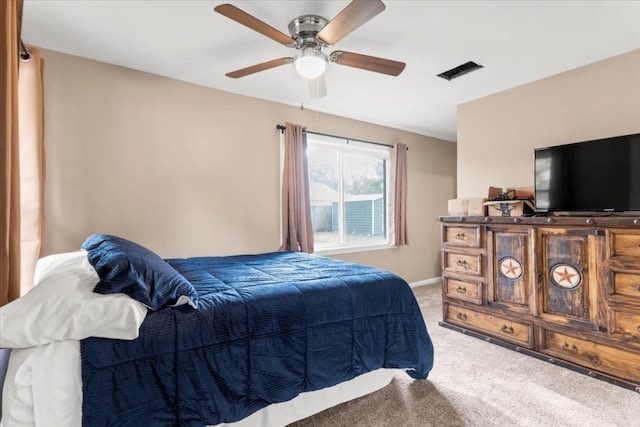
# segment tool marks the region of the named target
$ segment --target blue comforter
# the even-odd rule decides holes
[[[131,341],[91,338],[81,341],[83,392],[83,425],[89,427],[114,426],[202,426],[239,420],[272,403],[290,400],[300,393],[328,387],[378,368],[404,368],[414,379],[426,378],[433,364],[433,347],[417,303],[408,284],[396,275],[370,267],[301,253],[280,253],[166,260],[195,286],[199,299],[199,309],[182,306],[150,312],[142,325],[139,339]]]

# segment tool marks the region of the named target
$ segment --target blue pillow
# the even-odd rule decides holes
[[[139,301],[152,310],[157,310],[166,306],[188,303],[197,309],[198,296],[191,283],[165,261],[152,251],[140,245],[120,237],[102,234],[96,234],[87,238],[81,247],[87,251],[88,259],[100,278],[93,291],[101,294],[124,293]]]

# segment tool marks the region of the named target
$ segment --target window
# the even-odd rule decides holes
[[[320,252],[339,249],[348,250],[372,246],[389,245],[387,228],[388,222],[387,206],[390,147],[381,145],[316,134],[307,132],[308,168],[310,187],[310,198],[315,250]]]

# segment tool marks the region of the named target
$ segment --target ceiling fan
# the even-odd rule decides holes
[[[312,97],[318,98],[326,95],[324,80],[324,72],[328,66],[329,62],[397,77],[405,68],[405,63],[377,57],[339,50],[327,54],[323,53],[324,48],[335,44],[356,29],[384,10],[386,6],[379,0],[354,0],[330,21],[318,15],[302,15],[292,20],[288,25],[290,36],[274,28],[231,4],[220,4],[213,9],[222,15],[266,36],[283,45],[298,50],[296,56],[279,58],[226,73],[228,77],[239,78],[287,64],[293,64],[300,75],[308,80]]]

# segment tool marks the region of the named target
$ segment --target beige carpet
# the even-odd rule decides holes
[[[557,426],[596,427],[640,427],[640,393],[616,386],[483,341],[437,325],[442,318],[441,285],[430,285],[414,288],[435,347],[435,366],[427,380],[415,381],[400,371],[388,386],[374,393],[332,408],[291,425],[291,427],[385,426],[427,426],[450,427],[458,426],[553,427]]]

